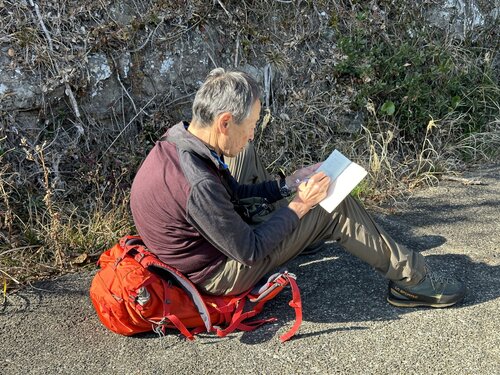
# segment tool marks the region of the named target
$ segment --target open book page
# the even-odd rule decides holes
[[[338,178],[339,175],[351,164],[350,160],[337,150],[334,150],[326,160],[322,164],[316,172],[323,172],[333,181]]]
[[[359,183],[367,174],[367,171],[359,165],[351,161],[338,151],[336,149],[325,161],[317,171],[322,171],[332,179],[328,190],[327,197],[319,203],[327,212],[331,213],[341,202]]]

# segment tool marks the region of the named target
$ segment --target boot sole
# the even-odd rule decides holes
[[[407,301],[391,299],[390,297],[387,297],[387,301],[392,305],[398,307],[410,308],[415,307],[423,307],[444,308],[449,307],[454,305],[460,301],[458,301],[447,303],[436,303],[417,301]]]

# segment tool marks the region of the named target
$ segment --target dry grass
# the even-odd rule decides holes
[[[422,16],[426,8],[404,2],[286,1],[270,0],[248,1],[134,0],[119,2],[109,0],[25,1],[0,0],[0,44],[7,49],[12,71],[18,68],[30,73],[40,91],[36,123],[22,113],[0,111],[0,272],[4,287],[91,264],[97,254],[133,228],[128,210],[128,191],[136,168],[155,140],[188,108],[195,87],[186,87],[182,96],[160,95],[141,100],[134,90],[141,86],[141,54],[148,48],[168,49],[187,41],[189,35],[209,29],[213,38],[222,40],[224,50],[208,53],[210,62],[228,67],[265,66],[268,79],[263,83],[265,114],[256,141],[269,170],[290,172],[301,166],[324,159],[335,147],[365,166],[370,172],[369,178],[355,191],[358,196],[375,204],[398,196],[417,186],[436,183],[444,172],[463,169],[467,162],[498,160],[499,128],[498,47],[492,40],[493,28],[483,28],[471,39],[458,42],[438,30],[427,31]],[[80,100],[89,90],[86,58],[98,50],[115,63],[128,50],[135,67],[129,80],[114,72],[123,92],[105,123],[87,114]],[[12,98],[5,94],[0,100],[8,103]],[[406,29],[412,24],[412,38]]]

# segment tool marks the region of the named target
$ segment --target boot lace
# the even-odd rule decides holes
[[[428,267],[427,269],[427,276],[429,279],[434,290],[437,292],[441,293],[445,288],[448,283],[452,283],[453,281],[452,277],[447,277],[438,273],[436,273],[432,272]]]

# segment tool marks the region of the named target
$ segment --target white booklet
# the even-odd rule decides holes
[[[331,213],[342,201],[363,179],[367,175],[367,171],[361,166],[350,160],[337,150],[334,150],[318,169],[317,172],[323,171],[331,180],[326,198],[319,203],[327,212]]]

